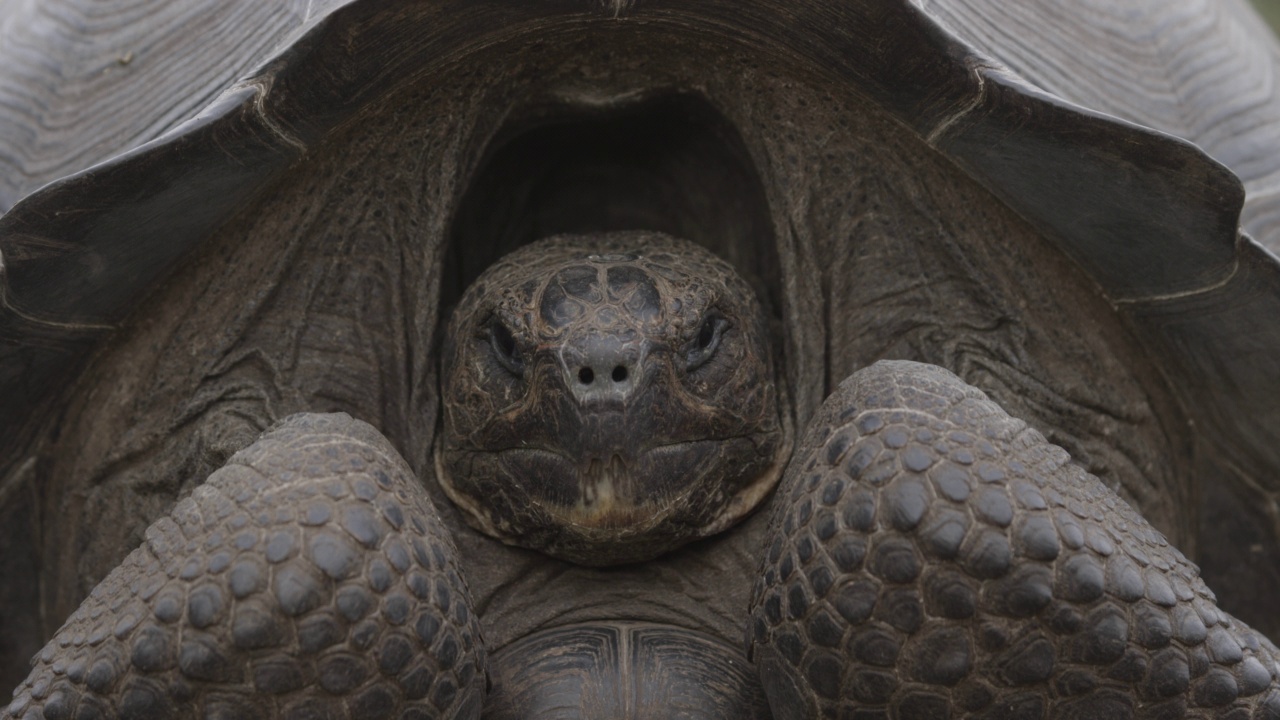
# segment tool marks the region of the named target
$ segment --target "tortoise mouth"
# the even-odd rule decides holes
[[[718,534],[748,515],[776,485],[790,449],[789,436],[776,429],[757,433],[671,442],[642,449],[629,458],[623,453],[584,459],[555,448],[528,446],[493,449],[439,448],[435,457],[439,484],[473,528],[508,544],[535,549],[558,558],[585,565],[600,566],[648,560],[691,541]]]
[[[740,438],[711,438],[671,442],[651,447],[632,454],[614,453],[607,458],[595,457],[577,458],[556,449],[520,447],[494,451],[508,476],[527,478],[528,500],[556,522],[583,529],[598,529],[632,534],[648,530],[679,511],[714,472],[724,444]]]

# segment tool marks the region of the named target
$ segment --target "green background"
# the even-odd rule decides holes
[[[1274,30],[1280,31],[1280,0],[1253,0],[1253,4],[1268,21]]]

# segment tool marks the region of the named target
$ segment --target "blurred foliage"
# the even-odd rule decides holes
[[[1260,13],[1270,24],[1273,30],[1280,33],[1280,0],[1252,0],[1254,5]]]

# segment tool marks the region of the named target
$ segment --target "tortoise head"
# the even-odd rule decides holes
[[[726,263],[698,246],[657,233],[627,232],[588,236],[557,236],[519,249],[490,268],[466,291],[450,323],[442,360],[444,431],[436,453],[437,474],[445,491],[476,528],[499,539],[581,564],[602,565],[644,560],[729,527],[756,507],[776,484],[790,450],[790,428],[781,415],[765,316],[750,286]]]

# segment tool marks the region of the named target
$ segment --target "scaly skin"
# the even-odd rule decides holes
[[[1005,718],[1280,718],[1277,648],[1268,640],[1219,610],[1195,566],[1100,481],[1069,461],[1067,454],[946,370],[913,362],[882,362],[857,372],[828,398],[785,477],[753,603],[750,640],[771,703],[779,717],[939,718],[951,716]]]
[[[555,236],[522,248],[487,269],[465,294],[451,320],[442,358],[443,438],[437,447],[437,474],[444,489],[477,529],[501,540],[588,566],[645,561],[693,540],[722,532],[754,509],[777,483],[790,449],[790,433],[780,414],[765,317],[749,286],[724,261],[692,243],[656,233],[630,232],[591,236]]]
[[[5,717],[54,720],[61,718],[477,718],[485,685],[485,651],[453,545],[418,481],[384,438],[368,425],[344,415],[297,415],[285,420],[235,456],[170,514],[147,529],[147,540],[99,585],[35,659],[33,672],[17,690]]]
[[[98,587],[40,654],[6,714],[12,718],[175,717],[476,718],[483,706],[495,718],[629,717],[922,718],[1203,718],[1280,720],[1280,652],[1265,638],[1219,610],[1195,568],[1127,504],[1040,435],[955,376],[935,366],[896,361],[859,370],[826,400],[776,492],[745,632],[754,670],[723,638],[634,618],[540,627],[495,652],[492,688],[485,697],[486,652],[463,577],[466,569],[420,483],[377,430],[343,415],[294,415],[242,452],[147,532],[147,542]],[[767,493],[790,441],[765,340],[765,319],[745,282],[704,251],[662,235],[630,233],[599,238],[559,238],[523,249],[485,274],[461,304],[444,354],[445,431],[437,455],[444,486],[477,527],[505,540],[596,565],[641,559],[730,527]],[[634,472],[644,447],[684,442],[669,477]],[[579,371],[627,368],[613,384],[573,383]],[[727,320],[721,343],[697,340],[715,309]],[[496,474],[494,457],[526,442],[536,446]],[[615,473],[588,462],[610,452],[632,465]],[[495,318],[512,337],[493,333]]]

